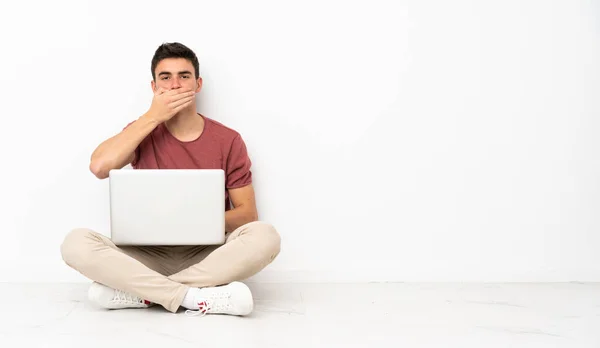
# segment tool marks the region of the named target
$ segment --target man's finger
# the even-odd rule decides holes
[[[173,101],[170,105],[171,107],[175,108],[183,104],[186,104],[190,102],[194,99],[194,96],[187,96],[187,97],[177,100]]]
[[[169,95],[174,96],[174,95],[185,94],[192,91],[190,88],[176,88],[178,89],[173,89],[169,91]]]

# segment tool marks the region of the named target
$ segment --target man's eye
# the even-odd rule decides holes
[[[163,77],[162,80],[167,80],[169,78],[167,77]]]
[[[188,75],[185,75],[182,77],[186,79],[190,77]]]

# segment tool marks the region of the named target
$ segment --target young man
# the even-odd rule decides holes
[[[252,181],[251,164],[245,144],[239,133],[208,117],[198,114],[196,110],[195,94],[201,90],[202,80],[199,76],[199,62],[193,51],[179,43],[167,43],[158,47],[151,62],[153,99],[149,110],[136,120],[126,125],[120,133],[104,141],[96,148],[91,157],[90,170],[100,179],[107,178],[110,170],[130,164],[136,169],[209,169],[220,168],[226,172],[225,202],[226,218],[226,244],[218,246],[189,246],[117,247],[109,238],[88,229],[80,228],[72,230],[65,238],[61,248],[62,257],[66,264],[93,281],[88,293],[90,300],[100,306],[111,309],[126,308],[144,308],[157,304],[174,313],[181,307],[187,309],[186,313],[199,314],[213,313],[237,315],[247,315],[253,310],[253,300],[249,288],[240,281],[257,273],[273,261],[280,251],[280,236],[273,226],[258,220]]]

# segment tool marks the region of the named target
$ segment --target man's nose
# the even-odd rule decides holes
[[[181,84],[179,79],[177,78],[173,78],[175,79],[172,79],[171,89],[176,89],[181,88]]]

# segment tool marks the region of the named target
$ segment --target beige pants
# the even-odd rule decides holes
[[[221,285],[245,279],[257,273],[273,261],[280,251],[280,236],[272,225],[258,221],[243,225],[227,235],[226,244],[214,246],[127,246],[117,247],[109,238],[88,229],[74,229],[65,238],[61,248],[62,257],[66,264],[91,280],[133,294],[151,302],[161,305],[170,312],[177,312],[189,287],[204,287]]]

